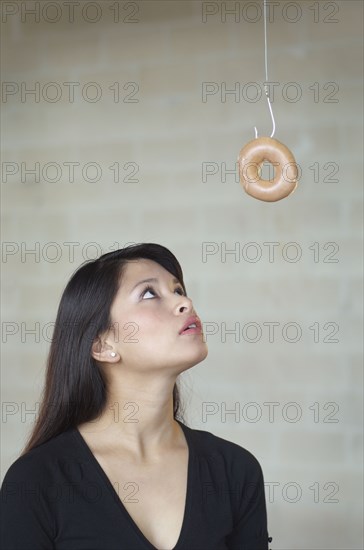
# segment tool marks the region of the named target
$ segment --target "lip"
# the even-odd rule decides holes
[[[196,316],[192,316],[187,319],[182,328],[179,332],[180,335],[185,334],[201,334],[202,332],[202,325],[200,319]],[[192,328],[187,330],[184,330],[192,323],[196,323],[196,328]]]

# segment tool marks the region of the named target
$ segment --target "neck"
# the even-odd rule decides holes
[[[107,403],[101,415],[94,421],[81,425],[86,433],[102,437],[104,444],[111,448],[117,447],[120,440],[123,449],[128,451],[137,459],[157,458],[166,451],[181,443],[183,436],[181,428],[175,420],[173,413],[173,388],[176,381],[176,375],[167,378],[165,374],[159,378],[154,374],[149,378],[145,373],[141,376],[124,372],[114,372],[109,381],[107,395]]]

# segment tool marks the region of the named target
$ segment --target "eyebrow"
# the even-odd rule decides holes
[[[135,284],[133,288],[132,287],[132,291],[138,286],[144,283],[149,282],[154,282],[158,283],[160,281],[156,278],[146,278],[148,279],[144,279]],[[181,284],[179,280],[177,278],[173,278],[173,283],[178,284],[176,283]]]

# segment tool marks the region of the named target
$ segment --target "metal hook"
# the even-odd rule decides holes
[[[269,81],[268,76],[268,59],[267,36],[267,19],[266,10],[267,6],[266,4],[267,0],[263,0],[264,16],[264,36],[265,70],[265,81],[267,82]],[[264,87],[270,113],[273,126],[272,133],[270,137],[272,138],[275,132],[275,121],[270,101],[267,85],[265,83]],[[258,136],[257,128],[255,127],[255,138],[259,137]]]
[[[268,92],[267,87],[265,84],[265,92],[267,100],[270,113],[273,127],[273,129],[270,137],[272,138],[275,132],[275,121],[272,109]],[[256,127],[254,127],[255,131],[255,138],[259,137],[258,136],[258,132]]]

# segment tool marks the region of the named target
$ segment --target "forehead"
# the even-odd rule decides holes
[[[137,259],[135,260],[129,260],[124,267],[122,281],[122,287],[124,287],[127,291],[141,279],[149,277],[155,277],[161,280],[171,280],[175,278],[169,271],[155,261],[147,259]]]

